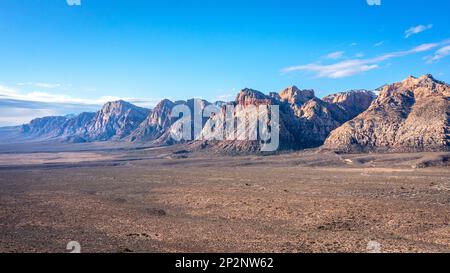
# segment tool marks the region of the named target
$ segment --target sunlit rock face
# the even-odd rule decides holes
[[[247,88],[240,91],[236,97],[235,101],[231,103],[235,108],[234,115],[238,118],[246,118],[249,126],[245,132],[235,132],[236,139],[228,141],[204,141],[201,147],[207,147],[218,152],[235,153],[259,151],[261,142],[250,139],[243,141],[242,139],[259,129],[253,127],[258,124],[257,120],[263,118],[258,111],[252,116],[248,116],[249,110],[262,105],[277,105],[279,109],[279,150],[294,150],[321,146],[331,131],[337,128],[342,124],[359,114],[367,108],[375,97],[374,93],[369,91],[362,92],[344,92],[336,96],[336,101],[327,101],[316,98],[313,90],[301,90],[294,85],[277,93],[266,95],[261,92]],[[224,109],[221,115],[216,115],[212,118],[215,122],[208,123],[201,134],[209,139],[215,138],[216,134],[212,127],[218,124],[224,124]],[[227,133],[227,128],[223,127],[219,130]]]
[[[148,115],[150,111],[147,109],[139,107],[124,101],[118,101],[105,104],[101,110],[96,115],[88,127],[86,135],[89,140],[100,140],[123,139],[132,133],[145,119]]]
[[[403,81],[383,87],[378,97],[365,112],[336,130],[326,140],[325,147],[343,151],[380,150],[399,151],[424,151],[449,150],[449,141],[450,85],[436,80],[430,75],[425,75],[417,78],[411,76]]]
[[[22,131],[27,134],[41,138],[49,139],[56,138],[64,141],[65,140],[79,142],[95,141],[118,140],[123,139],[132,133],[145,119],[149,115],[150,110],[136,106],[124,101],[108,102],[103,106],[101,110],[96,113],[84,113],[75,116],[59,117],[49,117],[33,120],[30,124],[22,126]]]
[[[139,126],[134,132],[132,132],[128,138],[128,140],[133,141],[152,141],[156,140],[164,134],[172,124],[171,117],[170,117],[172,109],[175,105],[175,103],[169,100],[165,99],[158,103],[156,107],[152,110],[146,118]]]

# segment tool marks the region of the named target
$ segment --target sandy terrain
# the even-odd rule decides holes
[[[394,154],[386,155],[340,155],[315,150],[274,156],[221,157],[216,155],[183,153],[181,147],[156,149],[141,147],[134,149],[95,149],[91,146],[81,152],[60,150],[55,153],[48,153],[48,148],[33,153],[15,152],[11,148],[0,150],[0,252],[65,252],[68,241],[79,241],[83,252],[366,252],[368,242],[372,240],[379,242],[384,252],[450,252],[450,168],[448,164],[449,153]]]

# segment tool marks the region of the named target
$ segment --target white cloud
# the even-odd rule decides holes
[[[47,83],[37,82],[39,83],[32,82],[28,82],[26,83],[17,83],[18,86],[31,86],[41,88],[52,89],[62,87],[62,84],[56,83]]]
[[[381,63],[390,59],[428,51],[441,45],[448,42],[446,41],[439,43],[433,43],[423,44],[408,50],[387,53],[373,58],[363,59],[359,58],[351,60],[347,60],[331,64],[324,64],[316,63],[297,66],[288,67],[282,70],[282,72],[305,71],[314,72],[318,78],[326,78],[337,79],[352,76],[379,68]]]
[[[374,64],[368,64],[363,60],[347,60],[334,64],[328,65],[314,64],[310,64],[298,66],[290,67],[283,70],[284,72],[301,71],[301,70],[315,72],[317,77],[324,78],[330,78],[335,79],[347,77],[357,74],[375,69],[379,67],[378,65]]]
[[[379,42],[374,44],[374,47],[379,47],[384,45],[385,43],[385,41],[381,41]]]
[[[0,86],[0,97],[3,96],[14,96],[18,95],[18,92],[15,90],[11,88],[1,85]]]
[[[28,122],[35,118],[47,116],[58,115],[77,114],[83,112],[94,112],[99,110],[104,103],[112,101],[124,100],[139,106],[150,108],[157,104],[161,100],[157,99],[148,99],[125,97],[120,97],[106,96],[94,99],[75,98],[64,94],[56,94],[44,92],[25,92],[6,86],[0,85],[0,126],[5,126],[20,125]]]
[[[94,100],[95,104],[104,104],[108,102],[114,101],[123,100],[136,105],[138,106],[151,108],[161,101],[163,99],[157,98],[153,98],[151,99],[141,98],[123,97],[109,96],[103,96],[98,99]]]
[[[139,98],[125,97],[105,96],[95,99],[91,99],[77,98],[73,97],[63,94],[57,94],[45,92],[38,91],[28,92],[22,92],[18,90],[5,86],[0,85],[0,99],[9,99],[25,101],[40,102],[50,103],[69,104],[99,105],[101,105],[111,101],[124,100],[129,102],[134,103],[140,106],[149,107],[154,106],[160,99],[149,99]]]
[[[33,119],[37,117],[42,117],[47,116],[58,115],[58,112],[51,109],[31,109],[11,107],[2,107],[0,110],[0,126],[14,126],[28,123]]]
[[[333,52],[323,57],[325,59],[334,59],[332,60],[341,59],[343,57],[345,52],[343,51],[335,51],[337,52]]]
[[[449,56],[450,54],[450,46],[444,46],[435,52],[434,55],[426,57],[427,63],[434,63],[439,61],[447,56]]]
[[[412,36],[413,35],[418,34],[427,30],[431,29],[434,26],[431,24],[427,25],[420,25],[412,27],[405,31],[405,38],[408,38]]]

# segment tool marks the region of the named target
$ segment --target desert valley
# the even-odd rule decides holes
[[[400,82],[386,85],[376,90],[354,90],[317,98],[313,90],[302,90],[294,86],[277,93],[266,94],[252,89],[243,89],[232,102],[210,102],[192,99],[185,102],[162,101],[152,109],[141,108],[124,101],[107,103],[99,112],[76,115],[38,118],[22,126],[0,128],[0,252],[66,252],[67,242],[78,241],[85,252],[367,252],[369,242],[379,242],[382,252],[450,252],[450,86],[428,75],[419,77],[409,77]],[[169,133],[178,123],[170,116],[173,106],[183,103],[189,106],[258,105],[262,101],[280,107],[280,143],[278,152],[260,153],[260,141],[174,141]],[[203,119],[204,124],[215,117]]]

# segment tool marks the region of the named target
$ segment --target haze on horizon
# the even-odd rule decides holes
[[[69,6],[65,0],[45,1],[18,0],[14,1],[0,0],[0,58],[3,64],[0,68],[0,126],[18,125],[40,116],[69,114],[96,110],[106,101],[123,99],[141,106],[151,107],[164,97],[175,100],[197,97],[209,100],[232,100],[240,88],[249,87],[268,93],[291,85],[314,89],[319,97],[335,92],[353,89],[374,89],[384,84],[399,81],[411,75],[433,74],[437,79],[450,82],[450,19],[444,14],[450,7],[450,2],[443,0],[417,1],[382,1],[382,6],[369,6],[366,0],[332,1],[323,0],[302,2],[296,1],[222,1],[176,1],[166,2],[102,0],[81,0],[81,6]]]

